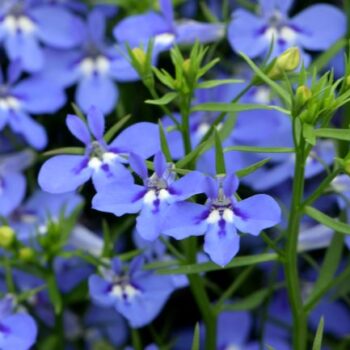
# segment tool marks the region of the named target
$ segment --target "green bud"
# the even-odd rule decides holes
[[[6,249],[11,247],[15,240],[15,233],[11,227],[7,226],[4,226],[0,227],[0,247],[6,248]]]
[[[185,59],[182,65],[183,70],[187,75],[190,71],[191,61],[190,59],[186,59],[186,61]]]
[[[301,60],[301,56],[300,51],[297,47],[293,47],[288,49],[284,52],[276,59],[275,63],[268,74],[269,77],[273,79],[277,79],[277,78],[281,77],[284,72],[291,72],[298,68],[300,64]]]
[[[310,89],[306,86],[304,85],[302,85],[298,87],[296,91],[296,100],[298,104],[302,106],[312,97],[312,93]]]
[[[147,59],[146,53],[140,48],[137,47],[133,49],[132,50],[133,57],[138,64],[140,68],[145,66]]]
[[[349,87],[350,87],[350,75],[349,75],[345,78],[346,86]]]
[[[35,254],[34,250],[28,247],[23,247],[19,249],[18,254],[20,260],[26,262],[32,261],[35,256]]]

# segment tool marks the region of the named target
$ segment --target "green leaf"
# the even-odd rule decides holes
[[[104,140],[108,143],[109,143],[119,130],[129,121],[132,116],[131,114],[125,116],[116,123],[108,130],[104,136]]]
[[[206,142],[199,144],[196,148],[183,158],[176,163],[176,169],[181,169],[185,168],[186,165],[190,163],[196,159],[203,153],[212,145],[213,141],[213,139],[211,138],[206,141]]]
[[[215,153],[216,169],[216,173],[222,175],[226,174],[226,171],[224,154],[222,146],[222,143],[217,131],[217,130],[214,131],[215,145]]]
[[[260,79],[268,85],[276,94],[280,96],[282,100],[286,103],[287,106],[291,106],[291,97],[287,91],[285,90],[278,84],[267,76],[248,56],[241,52],[240,51],[240,56],[245,60],[250,67]]]
[[[246,297],[242,299],[237,300],[235,303],[231,304],[223,304],[222,307],[222,311],[247,311],[252,310],[256,308],[262,304],[266,299],[269,296],[270,290],[269,288],[264,288],[266,289],[263,289],[253,293]]]
[[[200,350],[200,332],[199,323],[196,323],[196,324],[193,337],[192,345],[191,350]]]
[[[54,274],[50,274],[47,278],[47,284],[49,296],[52,303],[54,307],[54,310],[56,315],[61,313],[62,312],[63,304],[61,295],[58,289],[57,282]]]
[[[337,270],[342,256],[344,238],[340,233],[335,233],[325,255],[322,266],[321,270],[320,270],[318,278],[308,299],[311,300],[318,294],[319,290],[323,290],[333,279]]]
[[[244,80],[234,79],[223,79],[219,80],[211,80],[203,82],[197,84],[196,88],[206,89],[215,87],[223,85],[232,84],[244,83]]]
[[[236,267],[248,266],[266,262],[270,261],[274,261],[279,259],[278,255],[274,253],[266,253],[264,254],[257,255],[238,257],[234,258],[230,263],[223,267],[218,266],[215,263],[209,262],[198,264],[182,265],[182,266],[165,269],[161,269],[157,271],[160,274],[170,275],[175,274],[195,274],[213,271],[228,269]]]
[[[178,96],[178,93],[174,92],[169,92],[160,98],[155,100],[146,100],[145,103],[161,106],[169,104],[172,101]]]
[[[340,50],[346,46],[348,42],[347,39],[343,38],[339,40],[334,44],[326,51],[318,56],[311,64],[308,68],[308,69],[311,73],[315,68],[318,72],[319,71],[327,65],[330,61]]]
[[[280,147],[264,147],[244,146],[232,146],[224,148],[224,152],[237,151],[243,152],[260,153],[293,153],[295,152],[294,148]]]
[[[205,103],[194,106],[191,110],[193,112],[198,111],[221,112],[231,113],[247,111],[252,110],[275,110],[285,114],[290,115],[289,111],[281,107],[272,105],[252,104],[225,103],[218,103],[212,102],[210,103]]]
[[[236,172],[236,175],[240,178],[244,177],[254,172],[258,169],[260,168],[270,161],[270,158],[267,158],[251,165]]]
[[[168,143],[163,126],[161,120],[158,121],[159,127],[160,139],[161,143],[161,147],[162,151],[165,156],[166,160],[171,163],[172,161],[172,157],[170,151],[170,149]]]
[[[324,329],[324,319],[325,318],[321,317],[317,330],[314,340],[312,350],[321,350],[322,346],[323,333]],[[335,316],[336,318],[336,315]]]
[[[350,235],[350,225],[349,225],[338,220],[330,217],[316,209],[308,206],[304,209],[305,214],[309,216],[320,223],[336,231],[337,232],[342,233],[348,235]]]
[[[348,129],[340,129],[326,128],[323,128],[314,130],[315,137],[321,137],[335,139],[337,140],[350,141],[350,130]]]
[[[62,147],[64,148],[60,148],[48,151],[43,153],[42,156],[46,157],[49,156],[65,154],[69,154],[80,155],[84,154],[85,150],[84,148],[80,147]]]
[[[75,114],[81,119],[85,122],[86,122],[86,120],[84,116],[84,115],[81,110],[75,103],[71,103],[71,105],[73,109]]]

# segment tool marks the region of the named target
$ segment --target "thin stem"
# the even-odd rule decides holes
[[[300,222],[302,215],[302,204],[304,189],[305,160],[306,158],[304,154],[305,147],[303,139],[300,137],[299,145],[295,144],[296,152],[296,157],[294,174],[293,193],[287,232],[288,233],[288,237],[286,245],[286,257],[284,265],[285,270],[288,294],[292,310],[293,320],[293,342],[295,350],[306,350],[307,346],[307,318],[303,308],[303,302],[301,293],[301,289],[298,272],[298,255],[297,251]],[[296,133],[295,123],[293,126],[294,139],[298,142],[298,137]]]

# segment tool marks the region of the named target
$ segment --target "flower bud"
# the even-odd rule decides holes
[[[32,261],[35,256],[35,253],[33,249],[28,247],[23,247],[19,249],[18,254],[20,260],[25,262]]]
[[[133,57],[140,67],[144,67],[145,63],[146,65],[147,58],[146,53],[140,48],[137,47],[133,49],[132,50]]]
[[[349,75],[345,78],[346,86],[349,87],[350,87],[350,75]]]
[[[0,227],[0,247],[6,248],[10,248],[11,247],[15,240],[15,233],[11,227],[7,226],[4,226]]]
[[[187,74],[189,73],[191,64],[191,60],[190,59],[186,59],[183,63],[182,65],[183,71]]]
[[[272,68],[268,74],[269,77],[273,79],[279,78],[284,72],[290,72],[295,70],[300,65],[301,57],[300,51],[297,47],[293,47],[288,49],[278,57],[277,58]]]
[[[305,85],[302,85],[298,87],[296,91],[296,99],[297,103],[301,106],[305,105],[306,102],[312,97],[312,93],[310,89]]]

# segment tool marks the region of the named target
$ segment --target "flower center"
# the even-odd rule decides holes
[[[19,110],[21,106],[21,104],[20,100],[12,96],[0,96],[0,109],[5,111],[14,110]]]
[[[121,276],[118,281],[118,277],[117,280],[113,286],[110,292],[110,294],[119,299],[124,299],[122,300],[130,301],[140,294],[142,292],[137,288],[131,284],[128,278],[124,276]]]
[[[82,60],[79,65],[79,68],[83,75],[88,76],[90,76],[94,74],[99,74],[103,75],[105,74],[109,71],[110,67],[110,61],[105,57],[101,55],[100,55],[96,57],[88,57]]]
[[[27,34],[29,34],[33,33],[36,29],[36,24],[28,17],[24,15],[15,16],[13,15],[9,15],[5,17],[3,21],[3,25],[6,31],[12,34],[14,34],[20,32]]]

